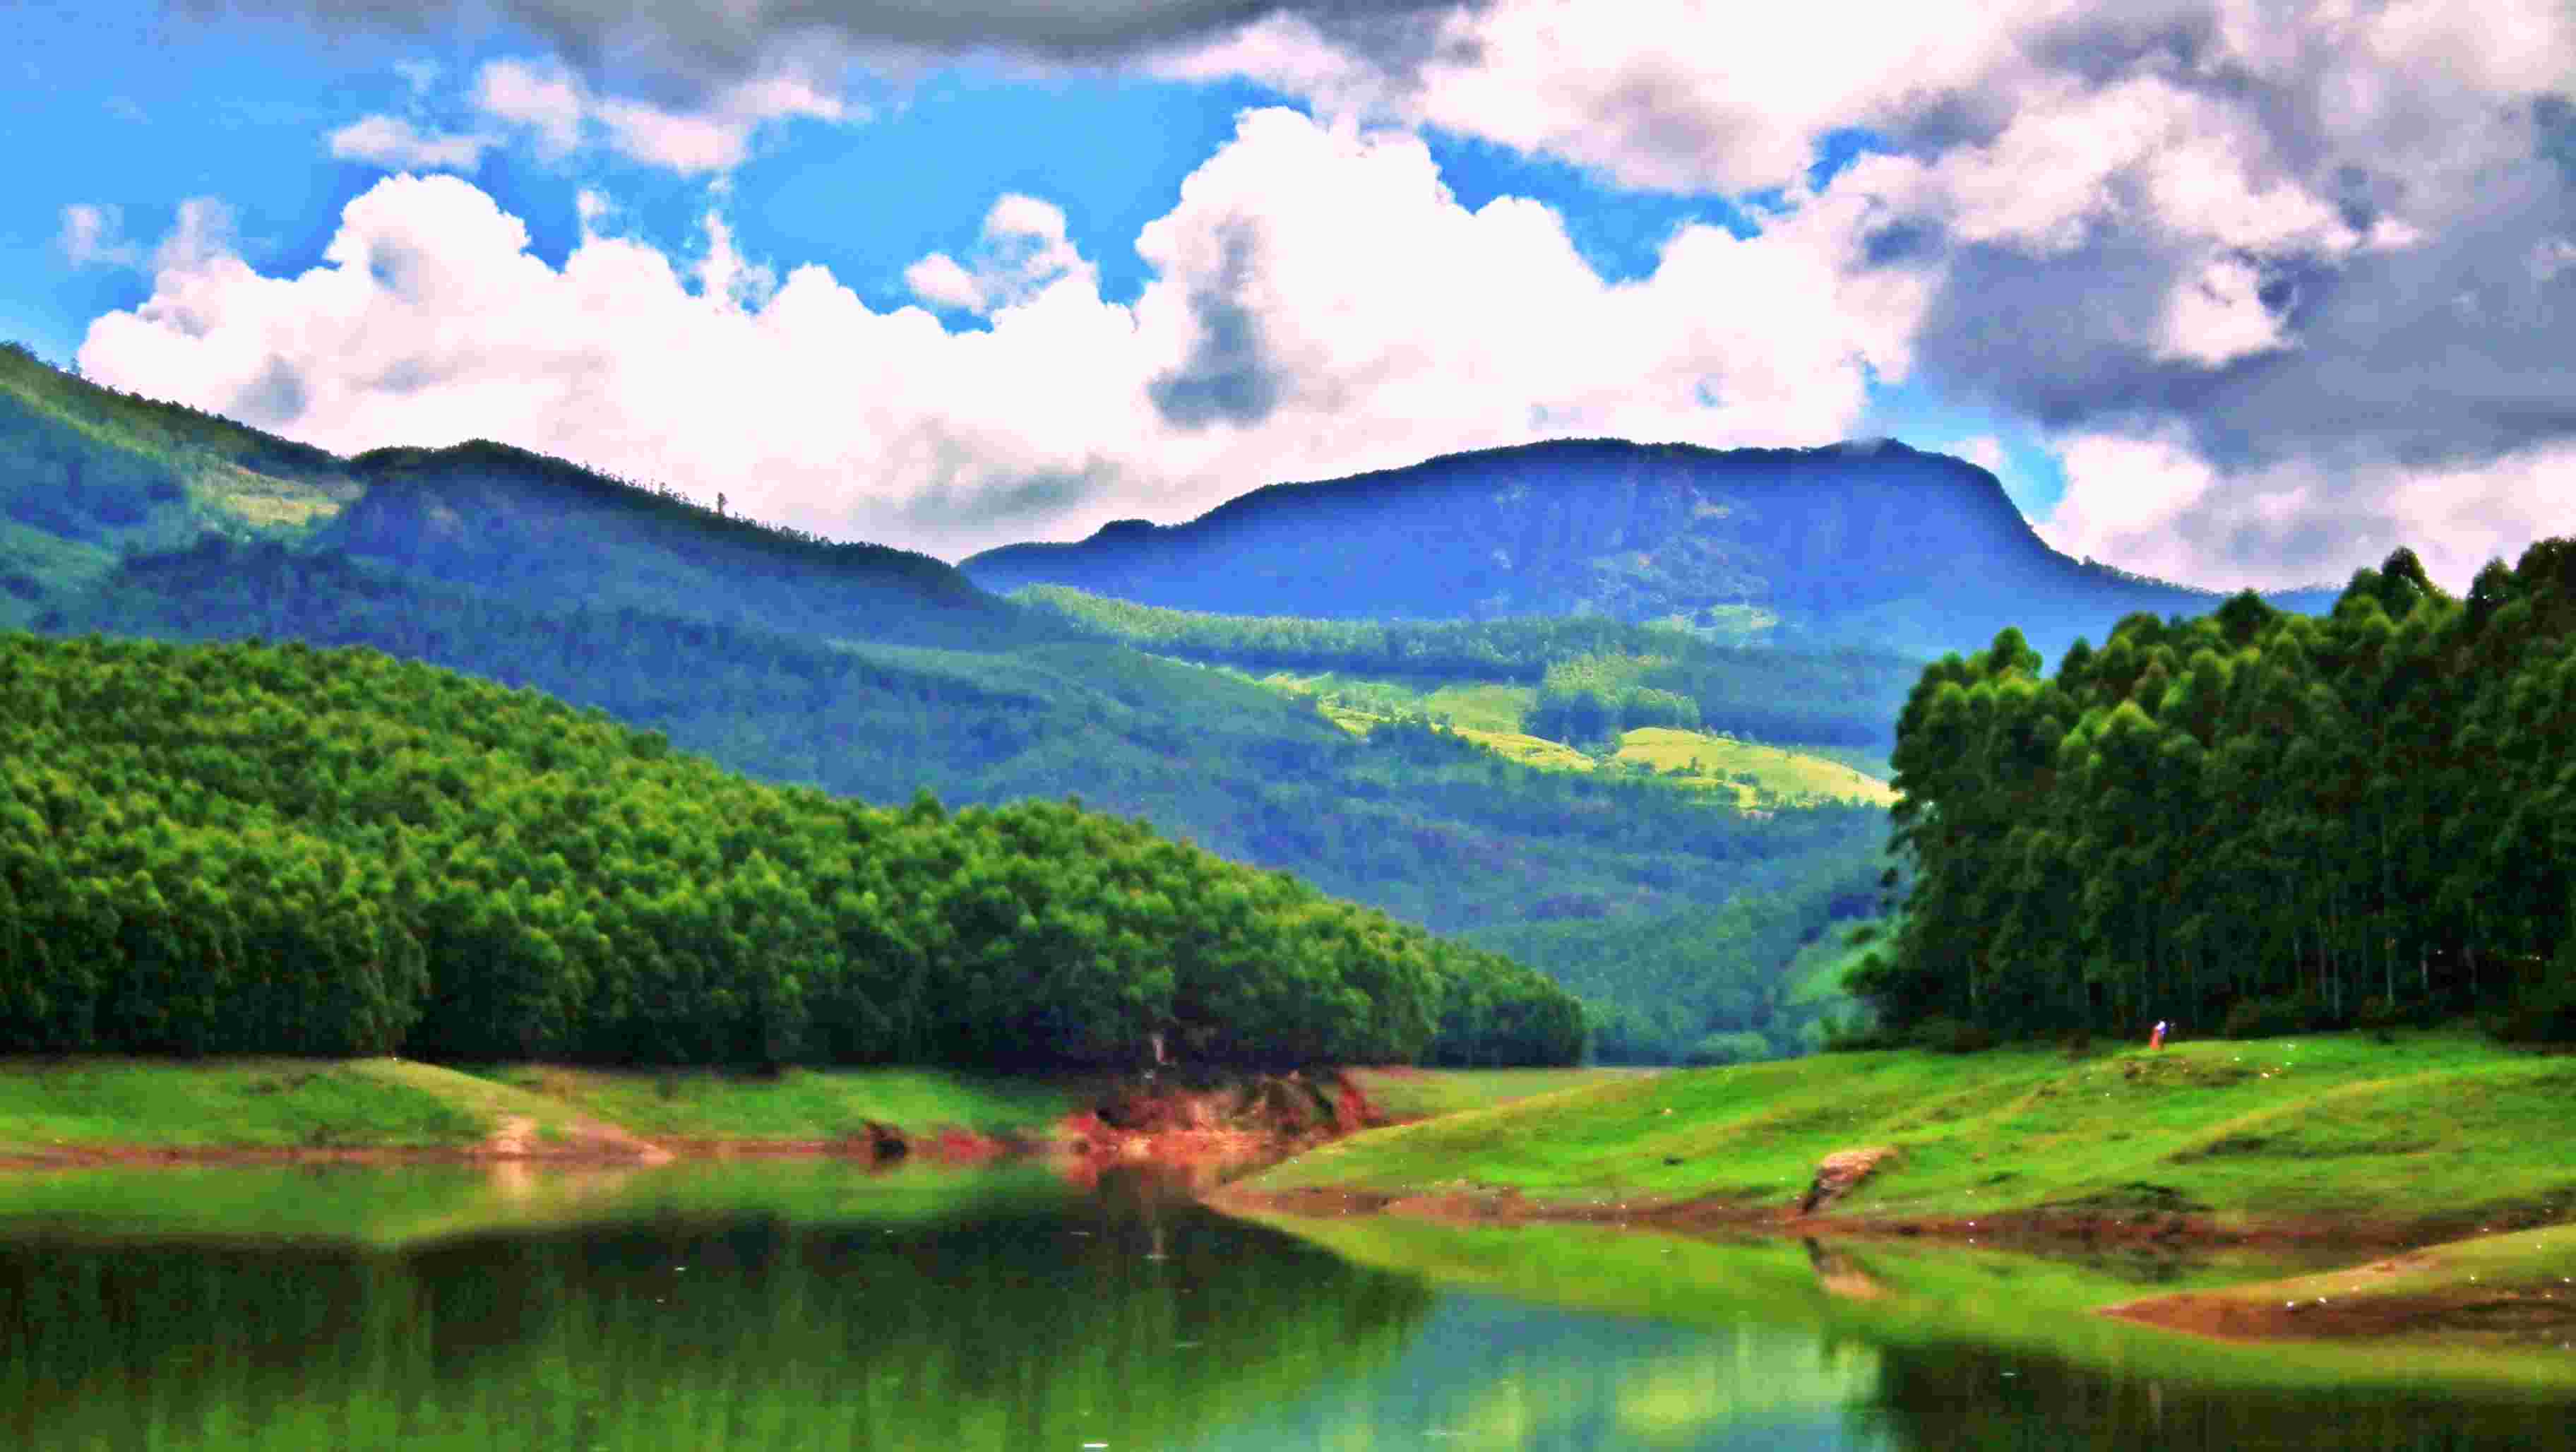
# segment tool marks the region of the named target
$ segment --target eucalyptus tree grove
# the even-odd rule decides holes
[[[2493,1010],[2521,1034],[2565,1035],[2576,1028],[2576,540],[2535,543],[2513,569],[2491,561],[2462,600],[2435,588],[2410,550],[2355,574],[2328,618],[2278,613],[2248,592],[2200,619],[2126,617],[2098,651],[2079,639],[2050,676],[2014,628],[2000,632],[1987,650],[1934,662],[1916,684],[1899,722],[1891,849],[1913,869],[1902,929],[1853,982],[1892,1029],[1948,1018],[2006,1034],[2132,1029],[2162,1018],[2203,1029],[2277,1029]]]

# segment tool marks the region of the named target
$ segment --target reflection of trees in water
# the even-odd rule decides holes
[[[236,1249],[0,1250],[0,1444],[135,1446],[156,1423],[169,1447],[278,1447],[454,1437],[467,1444],[694,1448],[1071,1446],[1092,1439],[1128,1449],[1185,1439],[1332,1377],[1391,1357],[1424,1318],[1432,1297],[1411,1279],[1357,1268],[1274,1233],[1141,1196],[1057,1214],[1007,1215],[927,1227],[855,1223],[820,1228],[756,1219],[470,1240],[402,1256]]]
[[[1844,1407],[1870,1396],[1877,1383],[1877,1351],[1862,1343],[1829,1344],[1803,1331],[1746,1323],[1704,1329],[1649,1319],[1608,1318],[1505,1298],[1470,1295],[1443,1298],[1397,1362],[1377,1375],[1347,1379],[1306,1403],[1275,1409],[1269,1418],[1215,1437],[1206,1452],[1267,1452],[1284,1447],[1403,1449],[1444,1447],[1552,1452],[1598,1449],[1833,1448]]]
[[[2566,1446],[2576,1419],[2576,1400],[2468,1400],[2449,1390],[2415,1395],[2325,1387],[2308,1390],[2215,1388],[2174,1378],[2088,1370],[2041,1358],[1960,1344],[1884,1348],[1879,1397],[1851,1414],[1856,1441],[1879,1435],[1907,1448],[2178,1449],[2330,1448],[2372,1452],[2424,1449],[2529,1449]]]

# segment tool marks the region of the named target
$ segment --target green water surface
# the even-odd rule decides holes
[[[2279,1268],[2177,1259],[2042,1261],[1959,1250],[1703,1241],[1596,1228],[1451,1228],[1388,1220],[1269,1225],[1221,1218],[1140,1177],[1081,1184],[1035,1164],[971,1171],[804,1163],[692,1166],[591,1176],[464,1168],[149,1170],[0,1177],[0,1446],[54,1449],[928,1449],[2288,1447],[2551,1447],[2576,1443],[2576,1354],[2534,1344],[2505,1355],[2225,1348],[2105,1321],[2089,1307],[2168,1286],[2214,1284]]]

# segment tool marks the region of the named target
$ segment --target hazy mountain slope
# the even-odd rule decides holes
[[[1740,634],[1748,607],[1777,616],[1776,640],[1858,641],[1926,657],[1978,647],[2011,623],[2052,657],[2079,633],[2099,641],[2125,613],[2205,613],[2222,597],[2066,558],[2040,540],[1988,471],[1891,441],[1804,450],[1733,450],[1581,439],[1451,455],[1383,473],[1257,489],[1181,526],[1118,521],[1080,544],[1016,544],[962,561],[967,576],[996,593],[1051,583],[1158,606],[1241,615],[1460,620],[1591,614]]]
[[[486,440],[435,450],[399,448],[370,451],[351,462],[367,491],[325,531],[320,543],[446,582],[487,588],[530,603],[644,610],[831,637],[946,645],[998,645],[1063,635],[975,587],[949,565],[924,555],[866,543],[841,544],[719,513],[672,494],[623,483],[566,462]]]
[[[328,516],[363,488],[335,457],[192,410],[121,395],[50,368],[16,344],[0,345],[0,625],[24,624],[42,597],[97,579],[126,553],[175,547],[210,531],[237,537],[293,534]]]

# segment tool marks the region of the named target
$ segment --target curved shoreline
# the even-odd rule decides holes
[[[2434,1222],[2327,1220],[2284,1217],[2223,1223],[2214,1217],[2146,1214],[2128,1217],[2093,1212],[2020,1211],[1986,1215],[1854,1216],[1803,1213],[1760,1202],[1724,1199],[1559,1201],[1534,1199],[1510,1189],[1359,1190],[1325,1187],[1268,1190],[1229,1184],[1202,1195],[1202,1201],[1225,1213],[1313,1218],[1384,1214],[1456,1224],[1588,1224],[1684,1232],[1753,1232],[1805,1239],[1916,1239],[2001,1248],[2067,1249],[2114,1245],[2152,1245],[2173,1248],[2283,1248],[2377,1250],[2410,1248],[2451,1238],[2456,1228]]]

